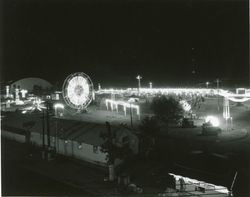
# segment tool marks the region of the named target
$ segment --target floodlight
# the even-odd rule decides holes
[[[211,126],[218,127],[219,125],[219,119],[217,117],[213,116],[207,116],[205,120],[206,123],[210,123],[213,125]]]

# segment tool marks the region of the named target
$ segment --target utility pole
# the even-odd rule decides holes
[[[217,85],[217,97],[218,99],[217,106],[218,112],[220,110],[219,103],[219,85],[220,81],[217,77],[216,81]]]
[[[43,152],[45,149],[45,116],[44,109],[42,109],[42,138]]]
[[[131,102],[130,104],[130,116],[131,124],[131,128],[133,128],[133,116],[132,118],[133,114],[131,107]]]
[[[48,144],[48,148],[50,148],[50,124],[49,109],[49,103],[47,100],[47,106],[46,110],[47,114],[46,112],[47,120],[47,136]]]
[[[140,81],[142,78],[139,74],[136,78],[138,81],[138,94],[140,97],[140,93],[141,85]]]
[[[55,154],[57,151],[57,147],[58,139],[57,141],[58,131],[58,124],[57,120],[58,122],[58,117],[55,117],[56,121],[55,124],[56,122],[56,126],[55,139],[55,144],[54,142],[55,150]]]

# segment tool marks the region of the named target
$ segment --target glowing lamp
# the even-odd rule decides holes
[[[60,103],[56,103],[54,106],[55,109],[61,108],[59,109],[64,109],[64,105]]]
[[[8,98],[10,94],[9,93],[10,88],[7,84],[6,89],[6,97]]]
[[[26,98],[25,97],[28,91],[24,89],[23,89],[19,92],[21,92],[22,98]]]
[[[149,88],[152,89],[152,82],[149,82]]]
[[[218,127],[219,125],[219,121],[217,117],[213,116],[207,116],[205,120],[206,123],[210,123],[213,125],[211,126]]]

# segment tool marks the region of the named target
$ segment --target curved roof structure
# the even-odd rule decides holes
[[[45,80],[40,78],[25,78],[14,82],[11,84],[11,88],[17,88],[29,90],[33,90],[34,86],[39,86],[43,88],[44,89],[53,87],[52,86],[52,84]]]

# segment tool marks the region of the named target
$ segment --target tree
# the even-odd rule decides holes
[[[123,162],[132,155],[132,151],[128,145],[128,144],[120,146],[115,143],[115,134],[112,130],[111,132],[111,127],[109,122],[106,122],[106,124],[108,132],[104,133],[101,133],[100,137],[104,140],[104,142],[101,146],[101,152],[106,153],[106,157],[107,163],[109,167],[109,180],[112,181],[115,179],[116,172],[115,171],[115,165],[114,167],[115,161],[116,159],[120,159],[124,161]]]
[[[120,147],[108,140],[105,140],[101,147],[101,152],[106,153],[107,153],[107,159],[106,157],[107,162],[109,165],[114,164],[115,160],[115,159],[119,159],[123,160],[129,156],[132,151],[131,151],[129,147],[125,145]]]
[[[26,123],[25,121],[22,125],[25,130],[25,141],[27,146],[27,150],[28,154],[31,154],[31,146],[30,148],[31,142],[31,133],[30,129],[31,129],[35,126],[36,122],[34,121],[27,121]]]
[[[129,144],[120,146],[115,143],[115,135],[111,130],[110,124],[107,121],[106,124],[108,132],[106,133],[101,134],[101,136],[100,136],[104,141],[104,142],[101,146],[101,152],[106,153],[107,153],[107,159],[106,157],[107,162],[109,165],[113,165],[115,161],[115,159],[119,159],[123,160],[130,156],[132,152],[132,151],[128,145]]]
[[[155,147],[156,139],[159,134],[160,130],[160,128],[158,120],[154,117],[148,117],[144,118],[139,126],[140,132],[139,139],[140,137],[140,151],[144,154],[148,155],[150,151],[152,151]]]
[[[166,95],[162,95],[158,97],[156,97],[154,98],[152,104],[151,103],[151,108],[153,111],[155,115],[155,117],[163,122],[168,126],[170,122],[176,123],[183,115],[183,111],[182,107],[179,102],[174,98],[172,96],[168,97],[164,96]]]

